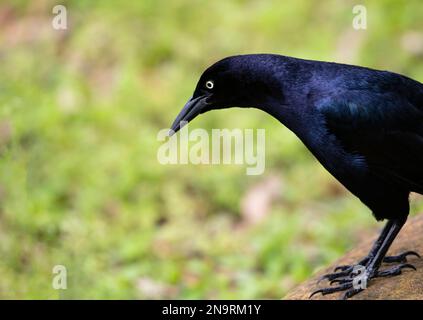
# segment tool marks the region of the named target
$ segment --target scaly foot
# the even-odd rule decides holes
[[[354,268],[361,266],[366,266],[371,258],[367,257],[358,262],[356,265],[344,265],[338,266],[334,269],[334,273],[330,273],[323,276],[319,279],[318,283],[323,280],[328,279],[331,283],[336,283],[335,279],[347,277],[353,274]],[[388,263],[403,263],[407,262],[407,256],[415,256],[419,258],[421,257],[417,252],[413,251],[406,251],[406,252],[393,256],[386,256],[383,260],[383,262]]]
[[[400,275],[403,269],[408,268],[415,270],[417,269],[413,265],[406,263],[402,263],[402,264],[380,271],[368,266],[367,267],[361,266],[364,271],[359,272],[355,272],[349,273],[348,277],[341,279],[335,279],[331,281],[331,284],[337,282],[339,286],[323,288],[315,291],[311,294],[309,298],[311,298],[316,294],[320,293],[323,295],[331,294],[332,293],[341,291],[345,291],[341,299],[347,299],[353,296],[367,288],[367,284],[371,279],[379,277],[386,277]],[[339,272],[339,274],[343,272]]]
[[[340,291],[345,291],[342,299],[346,299],[364,290],[367,286],[368,281],[374,278],[381,277],[386,277],[400,275],[403,269],[408,268],[416,270],[414,266],[406,262],[408,256],[415,256],[420,258],[419,254],[413,251],[408,251],[395,256],[388,256],[383,259],[383,262],[388,263],[400,263],[400,264],[384,270],[379,270],[379,267],[370,264],[371,258],[367,257],[363,259],[356,265],[349,265],[339,266],[334,269],[334,273],[327,274],[320,278],[319,282],[325,279],[330,281],[330,286],[336,282],[337,286],[320,289],[313,292],[310,296],[310,298],[319,292],[323,295],[329,294]]]

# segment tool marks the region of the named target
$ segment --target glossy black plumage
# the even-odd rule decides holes
[[[386,219],[390,221],[382,234],[380,243],[376,243],[366,261],[370,277],[377,276],[378,269],[390,245],[406,220],[409,213],[409,192],[423,193],[423,85],[417,81],[395,73],[348,65],[299,59],[277,55],[259,54],[237,56],[226,58],[209,67],[200,78],[192,98],[181,112],[172,127],[174,131],[179,130],[181,120],[191,121],[199,114],[210,110],[231,107],[255,107],[269,113],[294,132],[327,170],[370,209],[378,220]],[[207,80],[214,83],[212,90],[206,86]]]

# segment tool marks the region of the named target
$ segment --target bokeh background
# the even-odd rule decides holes
[[[164,298],[279,298],[314,271],[337,258],[378,227],[369,210],[334,180],[316,161],[297,138],[274,119],[260,111],[232,109],[209,113],[190,123],[190,128],[266,128],[266,172],[260,176],[245,176],[245,166],[227,165],[160,165],[155,157],[160,143],[156,138],[158,131],[169,126],[192,92],[201,71],[218,59],[233,54],[267,52],[306,58],[350,63],[399,72],[423,82],[423,5],[420,0],[394,1],[260,1],[256,0],[216,1],[183,0],[99,1],[77,0],[60,2],[41,0],[37,1],[2,1],[0,5],[0,298],[72,299],[77,298],[155,299]],[[52,9],[55,4],[65,4],[68,15],[68,30],[54,30]],[[52,269],[56,264],[67,267],[67,290],[57,291],[52,288]],[[367,7],[367,30],[354,30],[352,7],[361,3]],[[413,195],[413,212],[423,211],[423,198]]]

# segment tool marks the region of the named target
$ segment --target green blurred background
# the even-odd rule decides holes
[[[160,298],[279,298],[314,271],[337,258],[378,227],[368,209],[339,185],[316,161],[297,138],[274,119],[260,111],[233,109],[208,113],[191,123],[190,128],[266,128],[266,172],[260,176],[245,176],[245,166],[227,165],[160,165],[155,157],[160,143],[156,138],[158,131],[169,126],[191,93],[201,72],[218,59],[233,54],[267,52],[306,58],[350,63],[399,72],[423,82],[423,5],[420,0],[410,1],[196,1],[143,0],[139,1],[62,1],[68,12],[68,29],[60,32],[52,28],[52,9],[56,1],[1,1],[0,9],[0,298],[72,299],[77,298],[155,299]],[[52,288],[52,270],[55,265],[67,266],[67,290],[57,291]],[[367,9],[367,30],[354,30],[352,7],[363,3]],[[423,210],[422,198],[413,195],[413,212]]]

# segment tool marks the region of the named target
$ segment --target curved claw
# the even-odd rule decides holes
[[[409,268],[410,268],[414,270],[415,271],[417,271],[416,267],[414,265],[410,264],[406,264],[400,269]]]
[[[327,280],[331,280],[328,278],[332,275],[330,274],[326,274],[322,276],[318,279],[316,284],[318,285],[322,282],[320,281]]]
[[[311,294],[309,297],[310,300],[314,295],[320,293],[323,295],[325,295],[344,290],[349,289],[352,287],[352,281],[350,281],[348,282],[336,287],[331,287],[327,288],[319,289],[311,293]]]
[[[420,254],[414,251],[408,251],[404,253],[402,253],[406,256],[412,255],[418,257],[416,258],[421,258]]]
[[[321,281],[325,280],[329,280],[329,277],[333,274],[326,274],[322,276],[318,279],[316,284],[319,285]]]
[[[342,265],[335,267],[333,271],[336,273],[338,271],[344,271],[350,268],[352,268],[352,266],[348,265]]]
[[[398,275],[402,273],[402,270],[407,268],[412,269],[415,271],[417,270],[415,266],[411,264],[405,263],[407,264],[402,264],[392,268],[378,272],[376,275],[378,276],[376,277],[386,277]]]
[[[310,299],[315,295],[319,293],[322,293],[323,291],[323,289],[320,289],[316,290],[310,294],[309,299]]]
[[[395,256],[388,256],[383,259],[383,262],[389,263],[398,262],[406,262],[408,256],[416,256],[417,258],[421,258],[421,257],[417,252],[413,251],[407,251],[403,253]]]

